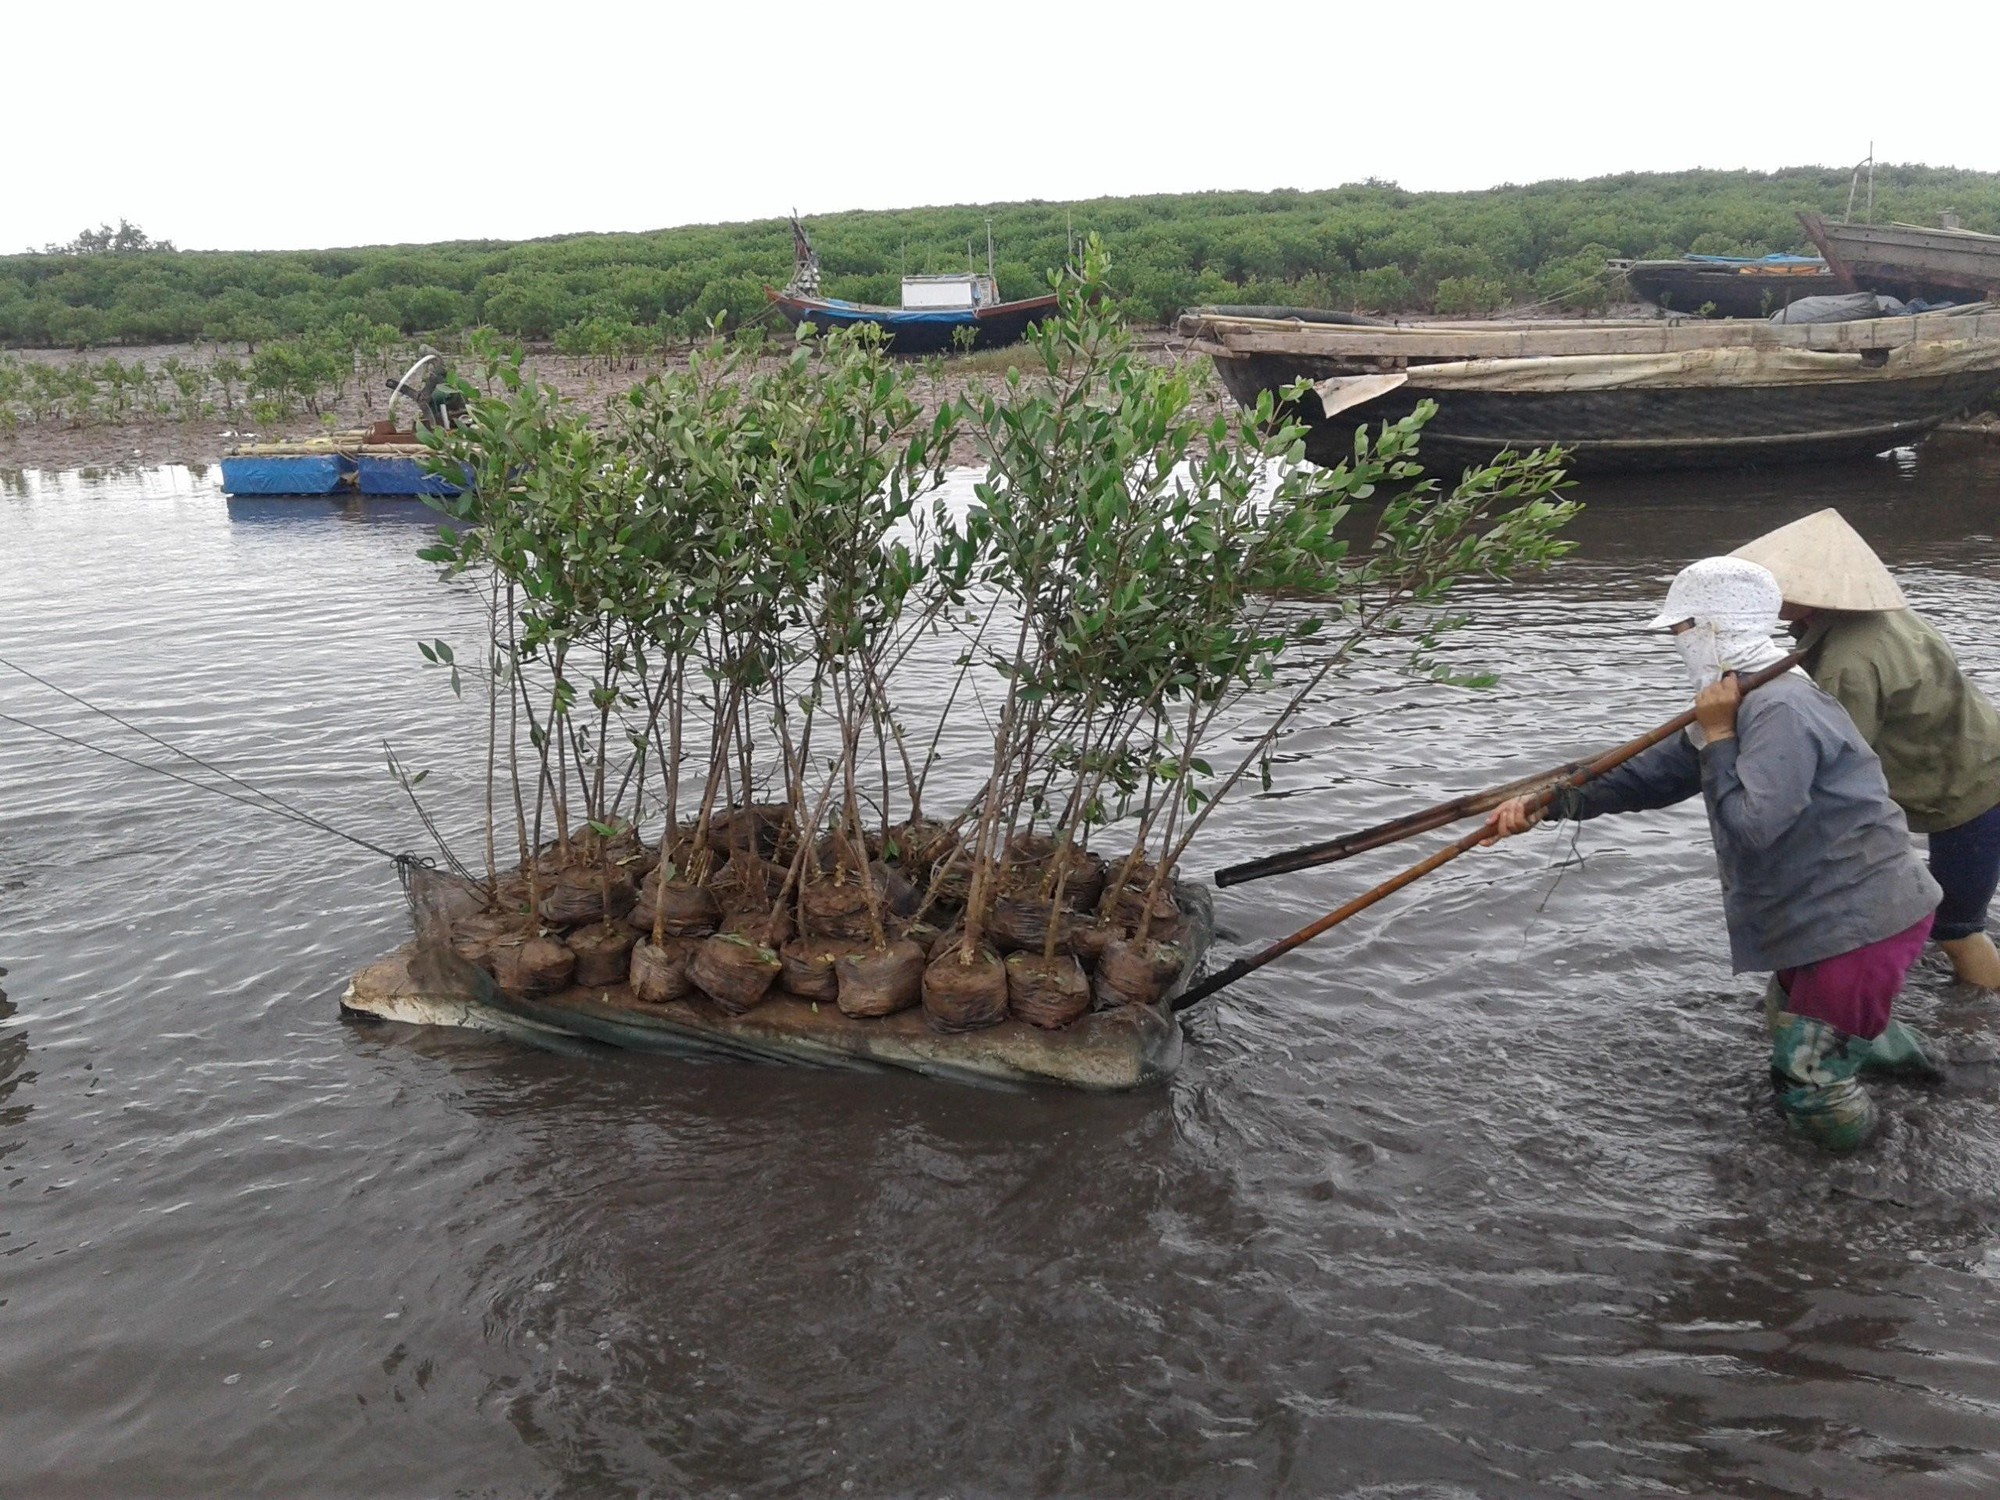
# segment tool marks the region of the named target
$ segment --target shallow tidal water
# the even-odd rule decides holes
[[[649,1057],[548,1055],[493,1036],[342,1020],[345,980],[408,934],[394,871],[375,855],[0,724],[0,1206],[0,1494],[28,1496],[1033,1495],[1483,1497],[1529,1495],[1980,1496],[2000,1484],[2000,1002],[1959,990],[1927,959],[1903,1006],[1953,1064],[1941,1088],[1880,1088],[1885,1138],[1852,1161],[1830,1161],[1787,1139],[1768,1100],[1756,978],[1729,974],[1711,855],[1696,806],[1536,835],[1464,859],[1198,1010],[1183,1071],[1167,1089],[1117,1099]],[[463,814],[479,732],[412,643],[473,639],[477,604],[414,558],[429,514],[416,505],[224,500],[211,477],[171,468],[99,477],[36,473],[0,482],[0,653],[382,843],[414,847],[419,832],[381,766],[384,737]],[[1415,683],[1378,665],[1333,689],[1288,743],[1278,791],[1219,813],[1190,873],[1386,817],[1626,738],[1685,706],[1672,650],[1637,632],[1675,568],[1828,503],[1842,507],[1991,691],[2000,688],[2000,449],[1937,444],[1912,457],[1834,469],[1586,484],[1577,555],[1525,587],[1485,591],[1446,659],[1503,674],[1487,692]],[[1436,836],[1329,869],[1218,893],[1219,960],[1287,932],[1433,848]],[[144,745],[0,669],[0,710],[145,755]]]

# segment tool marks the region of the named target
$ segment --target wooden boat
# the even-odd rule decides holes
[[[654,1005],[638,1002],[626,986],[570,990],[534,1001],[506,994],[482,971],[449,955],[421,952],[414,943],[360,972],[341,999],[343,1009],[354,1014],[415,1024],[465,1026],[538,1039],[586,1040],[629,1049],[678,1055],[915,1072],[956,1081],[1057,1084],[1102,1093],[1157,1085],[1173,1075],[1183,1054],[1180,1026],[1165,1005],[1194,978],[1213,936],[1213,904],[1206,889],[1184,881],[1176,884],[1175,897],[1188,921],[1185,967],[1161,1004],[1093,1012],[1060,1031],[1045,1031],[1012,1019],[980,1031],[947,1035],[931,1030],[919,1008],[872,1020],[848,1017],[831,1005],[817,1005],[777,992],[744,1015],[731,1015],[701,996]]]
[[[1757,259],[1692,255],[1673,260],[1640,260],[1625,266],[1627,280],[1637,295],[1671,311],[1698,316],[1712,306],[1714,316],[1729,318],[1767,317],[1800,298],[1842,289],[1830,267],[1820,258],[1775,254]]]
[[[1814,214],[1800,213],[1799,220],[1845,289],[1874,291],[1908,300],[2000,299],[2000,237],[1951,227],[1929,228],[1894,223],[1880,226],[1833,222]]]
[[[1600,469],[1741,466],[1866,456],[1911,443],[2000,386],[2000,310],[1974,306],[1918,316],[1816,325],[1697,319],[1474,322],[1347,326],[1300,319],[1247,318],[1203,310],[1182,315],[1178,331],[1213,360],[1230,394],[1245,405],[1303,379],[1312,386],[1298,406],[1310,429],[1307,456],[1326,464],[1350,457],[1355,426],[1402,418],[1427,399],[1438,405],[1421,443],[1427,460],[1452,464],[1484,462],[1500,451],[1562,446],[1580,467]]]
[[[1000,347],[1020,341],[1032,324],[1053,312],[1059,299],[1053,295],[1004,302],[992,301],[959,307],[893,308],[799,295],[766,287],[766,295],[795,327],[807,322],[824,331],[870,323],[884,330],[890,351],[905,354],[952,352],[967,340],[972,348]]]
[[[1002,302],[992,268],[993,250],[989,226],[987,274],[907,275],[902,278],[902,307],[892,308],[822,297],[820,259],[797,216],[790,221],[794,237],[794,275],[784,291],[765,287],[767,297],[795,327],[809,323],[824,332],[866,324],[882,328],[892,353],[946,353],[963,347],[980,348],[1002,347],[1019,341],[1036,321],[1054,311],[1060,299],[1053,294]]]

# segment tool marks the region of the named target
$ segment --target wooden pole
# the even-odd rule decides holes
[[[1483,825],[1429,857],[1287,937],[1246,958],[1236,961],[1177,996],[1167,1008],[1177,1014],[1336,926],[1475,847],[1488,836]],[[1586,784],[1683,730],[1696,720],[1692,708],[1661,726],[1578,767],[1561,780],[1529,795],[1536,811],[1545,810],[1561,791]],[[1740,692],[1746,695],[1800,664],[1804,653],[1797,650],[1740,682]]]
[[[1219,869],[1212,875],[1216,885],[1224,888],[1276,875],[1337,862],[1447,825],[1467,816],[1487,812],[1513,797],[1537,791],[1590,763],[1577,759],[1478,794],[1469,794],[1350,834]]]

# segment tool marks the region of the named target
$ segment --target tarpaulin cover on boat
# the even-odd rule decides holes
[[[1478,359],[1409,366],[1408,388],[1497,392],[1568,392],[1656,387],[1671,388],[1884,382],[2000,369],[2000,339],[1925,341],[1866,354],[1778,348],[1708,348],[1665,353]],[[1339,379],[1321,382],[1337,400],[1344,393]]]

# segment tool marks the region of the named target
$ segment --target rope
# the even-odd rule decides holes
[[[282,819],[327,833],[402,865],[424,862],[388,849],[335,826],[311,814],[299,810],[233,776],[212,767],[183,751],[176,751],[267,800],[260,801],[196,779],[11,714],[0,712],[0,720],[164,777]]]
[[[1552,305],[1563,300],[1573,293],[1598,282],[1616,277],[1623,278],[1625,273],[1621,270],[1615,270],[1607,265],[1603,270],[1583,279],[1540,301],[1501,310],[1510,316],[1522,312],[1532,311]],[[1499,317],[1501,313],[1494,313],[1493,317]]]

